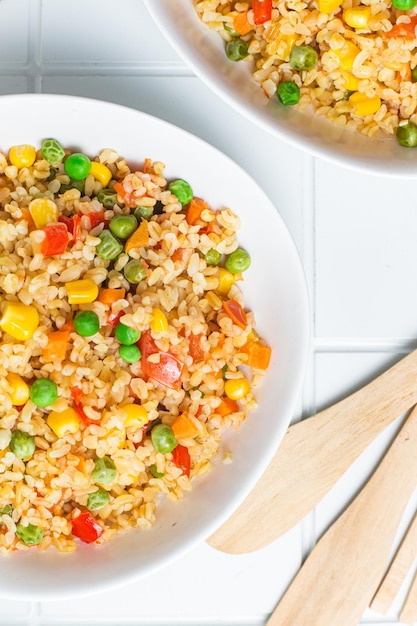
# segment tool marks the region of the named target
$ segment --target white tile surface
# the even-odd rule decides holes
[[[0,94],[31,91],[75,94],[114,101],[157,115],[194,133],[221,149],[249,172],[265,190],[290,229],[301,254],[311,294],[313,331],[310,362],[299,407],[305,415],[333,403],[369,380],[413,346],[417,338],[417,213],[415,183],[366,177],[317,161],[274,139],[235,113],[191,73],[160,35],[140,0],[71,0],[0,0]],[[362,455],[307,519],[267,548],[249,555],[236,556],[224,555],[203,544],[172,565],[146,579],[113,592],[69,602],[27,604],[4,601],[0,599],[0,626],[134,626],[226,625],[259,626],[264,623],[300,565],[308,549],[361,486],[385,448],[397,425],[393,425]],[[396,626],[400,599],[386,618],[367,610],[361,624]]]

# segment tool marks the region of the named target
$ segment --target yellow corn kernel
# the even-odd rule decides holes
[[[54,411],[50,412],[46,421],[57,437],[63,437],[67,434],[71,433],[72,434],[76,433],[80,427],[79,419],[76,412],[73,408],[69,408],[61,412]]]
[[[44,197],[40,197],[31,201],[28,208],[37,229],[41,229],[49,224],[58,222],[58,209],[56,204],[51,200]]]
[[[236,275],[229,272],[223,268],[219,268],[219,281],[218,292],[223,295],[227,295],[230,290],[231,286],[235,283],[236,279]]]
[[[341,73],[344,79],[344,86],[346,90],[351,91],[357,91],[359,82],[358,78],[351,73],[352,72],[342,71]]]
[[[27,384],[19,374],[15,373],[9,373],[6,378],[7,381],[11,387],[12,391],[10,395],[13,406],[22,406],[28,401],[30,392],[29,386]]]
[[[146,410],[142,405],[136,404],[130,404],[123,407],[122,406],[123,410],[127,416],[124,423],[126,427],[131,428],[141,428],[148,423],[149,419],[148,414]]]
[[[110,169],[105,165],[101,163],[93,161],[91,164],[90,174],[104,186],[102,187],[106,187],[112,178],[112,174]]]
[[[31,167],[35,161],[36,157],[36,148],[33,146],[24,144],[22,145],[14,146],[10,148],[8,156],[10,163],[18,168]]]
[[[0,326],[3,331],[20,341],[24,341],[31,338],[34,332],[39,327],[39,315],[37,309],[32,305],[28,305],[18,302],[7,302],[4,309],[2,317],[0,321]]]
[[[278,39],[270,44],[268,45],[276,49],[272,54],[276,54],[277,58],[281,60],[287,61],[298,37],[298,35],[294,33],[295,34],[280,34]]]
[[[376,113],[379,109],[381,105],[381,101],[379,97],[375,96],[371,98],[360,92],[356,92],[349,97],[349,102],[353,109],[354,114],[358,116],[365,116]]]
[[[346,23],[351,27],[357,29],[365,29],[368,27],[369,21],[371,14],[371,8],[368,6],[356,6],[358,7],[351,8],[344,10],[343,14],[343,18]]]
[[[324,13],[328,14],[331,13],[341,6],[342,2],[342,0],[318,0],[318,9],[320,13]]]
[[[340,64],[341,68],[347,70],[351,70],[353,66],[354,61],[356,57],[359,53],[359,49],[351,40],[347,40],[343,46],[339,49],[332,50],[337,56],[340,60]]]
[[[164,313],[158,308],[154,308],[152,315],[153,315],[152,320],[150,324],[151,329],[156,332],[160,332],[168,330],[168,322],[166,317]]]
[[[225,392],[227,397],[233,400],[240,400],[248,394],[250,390],[250,386],[249,381],[245,378],[239,378],[237,379],[230,379],[226,380],[224,386]]]
[[[85,304],[94,302],[98,298],[99,289],[98,285],[92,280],[87,278],[81,280],[64,283],[67,290],[69,304]]]

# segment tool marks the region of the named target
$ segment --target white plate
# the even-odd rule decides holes
[[[230,466],[218,462],[206,478],[195,482],[195,489],[178,504],[166,502],[159,512],[155,526],[149,531],[133,530],[100,547],[82,544],[74,554],[62,555],[53,550],[43,553],[34,548],[24,552],[0,557],[0,597],[40,600],[87,594],[118,586],[151,572],[173,560],[206,538],[226,520],[258,480],[277,448],[293,415],[302,381],[309,343],[308,300],[303,272],[295,246],[280,216],[263,192],[245,172],[221,152],[194,136],[165,122],[143,113],[116,105],[82,98],[48,95],[0,96],[0,150],[7,151],[11,145],[27,143],[39,146],[44,138],[55,137],[65,146],[95,156],[102,148],[114,148],[130,162],[142,163],[145,156],[165,162],[167,178],[184,177],[192,186],[195,194],[202,197],[214,207],[228,206],[240,216],[243,225],[238,239],[252,256],[252,265],[245,275],[244,292],[247,305],[254,310],[259,330],[273,349],[272,363],[258,393],[259,408],[246,422],[239,433],[230,433],[227,444],[233,451],[233,462]]]
[[[166,38],[195,73],[219,96],[236,110],[280,139],[311,154],[358,171],[389,177],[417,178],[417,149],[401,147],[393,136],[371,140],[358,133],[344,130],[319,117],[302,113],[266,98],[260,88],[251,77],[250,65],[246,63],[235,63],[228,61],[224,51],[224,42],[218,34],[200,21],[195,11],[192,0],[144,0],[148,10]]]

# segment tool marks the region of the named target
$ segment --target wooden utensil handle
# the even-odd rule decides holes
[[[317,626],[357,626],[363,612],[374,594],[385,568],[396,532],[406,505],[415,487],[417,479],[417,409],[414,409],[374,474],[352,503],[319,541],[294,580],[268,622],[268,626],[288,626],[313,624]]]
[[[232,553],[250,552],[266,545],[287,531],[311,511],[354,461],[386,426],[417,402],[417,350],[415,350],[360,390],[321,412],[290,427],[267,470],[244,502],[222,527],[207,540],[213,548]],[[259,532],[260,519],[263,532]]]

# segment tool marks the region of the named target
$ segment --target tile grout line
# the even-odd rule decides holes
[[[315,408],[315,225],[315,159],[307,154],[303,154],[302,161],[302,260],[310,297],[310,312],[311,340],[308,360],[302,392],[302,415],[311,415]],[[303,561],[314,546],[314,513],[304,519],[301,524],[301,556]]]

